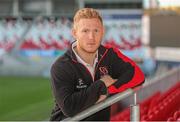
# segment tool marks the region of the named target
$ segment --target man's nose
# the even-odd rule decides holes
[[[89,34],[89,38],[92,39],[94,39],[95,35],[93,32],[90,32]]]

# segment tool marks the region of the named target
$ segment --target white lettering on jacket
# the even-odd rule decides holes
[[[87,86],[88,85],[84,84],[84,82],[80,77],[78,80],[78,85],[77,83],[76,88],[81,89],[82,88],[86,88]]]

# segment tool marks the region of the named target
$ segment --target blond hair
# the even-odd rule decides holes
[[[100,20],[103,25],[103,23],[102,18],[99,13],[99,12],[92,8],[83,8],[79,10],[75,13],[75,15],[73,19],[74,27],[76,22],[77,23],[80,19],[84,18],[87,19],[89,19],[96,18]]]

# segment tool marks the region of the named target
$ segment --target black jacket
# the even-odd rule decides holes
[[[58,58],[52,66],[51,70],[52,86],[53,91],[55,98],[55,107],[52,112],[51,119],[49,120],[61,120],[73,116],[91,106],[95,104],[99,98],[100,95],[106,94],[107,90],[110,94],[120,92],[128,88],[134,87],[144,82],[144,75],[138,66],[131,60],[122,54],[119,50],[109,47],[105,47],[101,45],[98,50],[98,62],[96,66],[95,71],[94,82],[93,77],[88,70],[83,64],[77,62],[76,57],[71,48],[62,56]],[[110,118],[110,106],[85,119],[86,120],[94,120],[99,121],[104,120],[108,121]],[[101,75],[109,74],[113,78],[118,80],[111,86],[107,89],[104,83],[100,79]]]

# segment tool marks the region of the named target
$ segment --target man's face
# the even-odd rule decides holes
[[[100,45],[104,32],[104,28],[100,20],[96,18],[88,19],[83,18],[81,19],[77,22],[75,23],[75,27],[72,31],[73,36],[77,41],[77,47],[81,50],[86,52],[87,53],[95,53]]]

